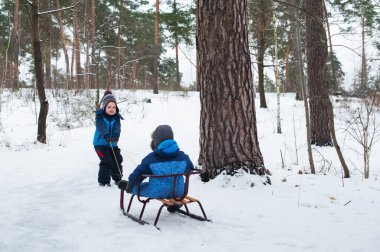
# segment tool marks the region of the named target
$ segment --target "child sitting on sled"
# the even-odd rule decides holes
[[[111,186],[110,183],[111,177],[117,185],[122,177],[122,166],[121,164],[123,160],[119,149],[117,143],[119,139],[121,130],[121,125],[120,120],[123,119],[119,112],[115,97],[110,90],[106,90],[102,99],[100,108],[96,112],[96,116],[95,121],[96,125],[96,129],[93,140],[93,144],[96,152],[100,160],[98,176],[98,182],[100,186]]]
[[[151,136],[152,137],[151,146],[152,152],[148,154],[128,177],[128,181],[122,180],[119,183],[118,187],[130,193],[136,194],[140,175],[144,174],[147,175],[152,174],[156,175],[179,174],[187,172],[194,168],[193,164],[188,156],[182,150],[181,152],[175,140],[173,140],[173,133],[172,128],[168,125],[159,125],[154,131]],[[158,179],[152,179],[148,182],[144,182],[140,184],[140,195],[144,197],[157,198],[167,198],[172,192],[171,188],[173,184],[172,180]],[[176,191],[180,196],[183,192],[183,178],[179,177],[176,186]],[[168,212],[175,212],[180,206],[173,205],[168,208]]]

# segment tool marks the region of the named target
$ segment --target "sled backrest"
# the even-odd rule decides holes
[[[192,170],[188,172],[168,174],[158,174],[146,175],[144,174],[139,177],[139,182],[137,185],[136,194],[139,198],[140,196],[147,197],[147,196],[141,193],[141,181],[145,178],[149,178],[149,183],[148,187],[151,189],[150,193],[148,197],[151,198],[165,198],[169,199],[172,198],[177,200],[181,200],[187,196],[189,187],[189,177],[194,174],[200,174],[200,170]]]

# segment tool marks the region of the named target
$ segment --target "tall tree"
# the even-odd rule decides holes
[[[82,87],[82,83],[83,75],[81,65],[81,55],[80,46],[81,42],[80,35],[80,28],[78,14],[78,9],[76,6],[73,11],[73,56],[75,60],[76,80],[76,88],[80,88]],[[77,0],[72,0],[72,4],[74,5]]]
[[[330,64],[330,69],[329,69],[332,76],[332,80],[331,85],[328,85],[329,89],[334,92],[341,89],[340,86],[338,86],[336,69],[334,60],[331,60],[334,55],[331,33],[330,28],[330,24],[328,18],[329,18],[329,14],[326,7],[325,1],[323,1],[324,15],[325,19],[325,23],[327,30],[329,45],[329,52],[328,61]]]
[[[91,0],[91,65],[90,70],[91,68],[90,82],[91,82],[90,86],[97,89],[97,96],[96,105],[100,104],[99,103],[100,95],[98,77],[97,72],[96,51],[96,43],[95,22],[95,0]]]
[[[343,15],[346,23],[357,23],[358,20],[360,24],[361,34],[362,51],[361,56],[362,60],[361,64],[360,81],[360,90],[363,91],[368,88],[368,70],[366,54],[366,38],[372,36],[373,32],[376,28],[379,29],[380,23],[380,14],[375,6],[375,2],[372,0],[353,0],[349,1],[337,0],[332,1],[335,7],[336,5]]]
[[[65,72],[65,83],[64,87],[67,89],[69,89],[71,85],[70,84],[70,80],[71,78],[69,77],[70,71],[70,65],[69,61],[68,52],[66,44],[66,40],[67,40],[63,25],[63,20],[61,12],[57,12],[56,15],[57,21],[59,26],[59,30],[61,45],[63,50],[65,62],[66,69]],[[56,0],[56,8],[59,9],[60,9],[60,1],[58,0]]]
[[[183,6],[179,4],[174,0],[172,3],[172,11],[169,13],[163,13],[161,19],[163,24],[165,24],[170,34],[168,38],[170,46],[175,47],[176,61],[176,81],[174,87],[175,90],[179,90],[181,81],[179,67],[179,43],[185,43],[185,45],[194,45],[191,38],[194,34],[194,7]]]
[[[307,41],[307,69],[308,77],[310,110],[311,132],[311,136],[312,144],[316,144],[318,146],[333,146],[328,125],[329,117],[329,108],[328,106],[329,100],[326,77],[327,46],[325,30],[323,24],[323,0],[306,0],[306,7],[308,14],[306,15]]]
[[[292,55],[293,63],[290,68],[289,81],[293,81],[295,84],[296,97],[294,98],[297,100],[303,100],[303,93],[302,89],[303,83],[302,84],[303,74],[303,70],[304,66],[301,64],[299,59],[304,56],[303,55],[301,50],[302,46],[298,46],[297,41],[301,44],[301,34],[299,34],[299,23],[302,21],[299,17],[299,11],[295,6],[303,7],[303,1],[295,0],[289,0],[292,5],[293,6],[289,6],[289,16],[291,20],[290,25],[289,35],[290,39],[290,46],[292,50]]]
[[[40,25],[39,23],[40,15],[47,14],[51,14],[61,10],[50,11],[44,12],[39,12],[39,0],[33,0],[29,3],[31,7],[31,32],[32,42],[34,61],[34,67],[36,83],[40,105],[40,109],[38,119],[38,125],[37,140],[42,143],[46,143],[46,120],[48,113],[49,108],[49,104],[45,93],[44,78],[43,67],[41,46],[40,31]],[[70,7],[64,9],[69,9],[75,7],[82,0],[79,0],[76,4]]]
[[[299,63],[300,69],[300,82],[301,86],[305,112],[305,117],[307,136],[307,149],[310,168],[312,174],[315,174],[315,169],[312,150],[311,145],[311,136],[310,117],[310,113],[308,101],[308,97],[306,93],[306,87],[303,68],[304,65],[302,55],[299,53],[297,58]],[[295,37],[296,51],[301,52],[300,33],[299,24],[298,21],[295,25]],[[294,15],[295,19],[298,20],[298,15],[299,11],[295,9]],[[302,6],[303,2],[303,0],[301,0],[301,2],[298,6]]]
[[[265,52],[269,45],[268,40],[268,34],[273,14],[272,1],[264,0],[259,0],[257,1],[253,1],[249,4],[253,14],[253,19],[254,25],[252,26],[256,38],[257,48],[257,58],[258,80],[258,88],[260,100],[260,108],[267,108],[265,93],[264,82],[264,70],[265,66],[264,62],[265,56]]]
[[[206,173],[203,179],[213,178],[225,169],[230,175],[240,168],[244,168],[248,171],[255,173],[264,174],[265,170],[263,158],[259,146],[257,135],[255,107],[253,95],[253,82],[251,68],[250,50],[248,44],[247,17],[247,0],[210,0],[198,2],[197,19],[197,40],[198,73],[200,92],[201,107],[200,130],[200,151],[199,162]]]
[[[39,20],[39,0],[32,0],[31,5],[31,11],[32,33],[32,40],[34,56],[34,66],[36,82],[40,104],[40,109],[38,119],[38,127],[37,140],[42,143],[46,143],[46,120],[48,112],[49,106],[48,100],[46,98],[44,83],[43,72],[43,66],[41,48]]]
[[[280,104],[280,78],[278,58],[278,52],[277,33],[277,22],[276,13],[274,10],[273,15],[273,29],[274,35],[273,33],[274,43],[274,53],[273,57],[274,69],[276,88],[277,98],[277,133],[281,133],[282,132],[281,127],[281,123]],[[274,8],[275,10],[277,5],[275,2],[274,4]]]
[[[153,92],[154,94],[158,94],[158,77],[159,57],[159,8],[160,0],[156,0],[156,7],[155,26],[155,37],[154,57],[153,61],[154,59],[153,80]]]
[[[12,75],[13,89],[18,89],[19,87],[19,59],[18,61],[19,53],[19,0],[15,0],[14,13],[14,24],[12,36],[13,36],[12,43],[13,47],[12,64]]]

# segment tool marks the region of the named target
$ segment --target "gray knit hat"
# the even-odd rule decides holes
[[[105,95],[102,100],[102,105],[101,107],[104,111],[106,107],[106,105],[110,102],[114,102],[116,104],[116,108],[117,106],[116,99],[114,95],[111,93],[109,93]]]
[[[172,129],[169,125],[159,125],[154,131],[151,136],[152,138],[151,147],[153,150],[157,148],[159,144],[165,140],[172,139],[174,138],[174,135]]]

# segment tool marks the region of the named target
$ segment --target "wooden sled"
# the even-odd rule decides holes
[[[121,190],[120,199],[120,208],[125,216],[127,216],[133,220],[143,225],[150,224],[142,219],[146,205],[152,200],[156,200],[161,202],[162,204],[159,209],[157,215],[155,219],[154,226],[156,226],[160,216],[163,207],[176,206],[183,206],[185,210],[179,209],[175,211],[195,219],[202,221],[211,221],[207,217],[200,201],[192,197],[188,196],[189,182],[189,177],[194,174],[198,174],[201,172],[198,170],[193,170],[187,173],[176,174],[160,175],[142,175],[139,177],[136,194],[131,195],[127,210],[125,210],[124,205],[124,190]],[[184,176],[184,192],[181,197],[161,198],[145,198],[140,195],[140,185],[141,181],[145,178],[173,178],[173,190],[172,195],[175,196],[176,194],[176,181],[179,176]],[[138,200],[143,204],[142,209],[139,216],[137,217],[129,213],[133,200],[136,195]],[[201,216],[191,213],[187,205],[191,203],[197,203],[202,211],[203,216]]]

